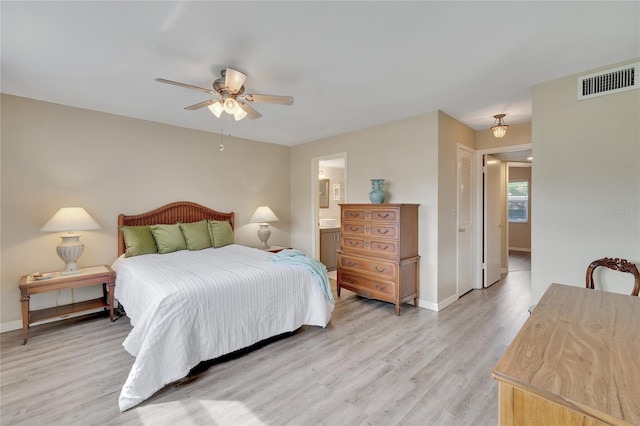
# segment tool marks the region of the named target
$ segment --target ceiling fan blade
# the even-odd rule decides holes
[[[186,110],[197,110],[210,105],[216,102],[218,100],[216,99],[211,99],[183,108]]]
[[[237,94],[241,89],[247,76],[243,73],[239,71],[235,70],[231,68],[226,68],[225,75],[225,86],[230,93]]]
[[[262,115],[257,111],[250,106],[245,103],[241,101],[238,101],[239,106],[247,113],[247,117],[251,119],[256,119],[261,117]]]
[[[178,86],[195,90],[210,94],[217,94],[213,90],[200,87],[187,84],[173,81],[161,78],[156,78],[155,81],[159,82]]]
[[[267,95],[255,94],[249,94],[244,96],[244,99],[250,102],[270,103],[274,104],[289,105],[293,105],[294,101],[294,97],[289,96]]]

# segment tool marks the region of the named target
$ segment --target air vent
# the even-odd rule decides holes
[[[638,73],[640,70],[640,63],[635,63],[583,76],[578,78],[578,100],[582,100],[591,98],[625,91],[640,88],[638,80]]]

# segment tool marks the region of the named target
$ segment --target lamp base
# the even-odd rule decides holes
[[[62,241],[57,247],[57,254],[65,263],[65,267],[63,271],[61,271],[61,275],[65,276],[68,275],[80,274],[82,271],[78,266],[77,261],[84,251],[84,244],[79,240],[80,236],[79,234],[66,234],[61,235]]]
[[[61,271],[61,275],[63,276],[79,274],[83,272],[82,271],[81,269],[70,270],[64,269],[66,270]]]
[[[262,223],[259,228],[257,232],[259,238],[261,242],[259,249],[263,250],[267,250],[271,248],[270,247],[267,243],[268,240],[271,234],[268,223]]]

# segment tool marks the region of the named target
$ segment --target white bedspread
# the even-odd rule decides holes
[[[115,296],[124,307],[134,327],[123,343],[124,348],[136,358],[119,398],[119,409],[124,411],[140,403],[167,384],[187,375],[189,371],[201,361],[212,359],[248,346],[270,337],[295,330],[303,325],[327,326],[334,305],[326,299],[321,288],[304,266],[278,264],[269,260],[272,253],[237,245],[231,245],[222,248],[197,251],[180,251],[168,254],[152,254],[128,258],[120,257],[113,263],[113,269],[117,272]]]

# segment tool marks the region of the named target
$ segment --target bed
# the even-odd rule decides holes
[[[133,328],[123,343],[124,349],[136,358],[119,397],[119,409],[124,411],[135,406],[169,383],[184,377],[198,364],[247,347],[268,338],[296,330],[304,325],[327,327],[334,307],[333,298],[318,280],[317,272],[302,264],[281,263],[279,255],[232,243],[217,248],[209,247],[196,250],[184,249],[163,253],[131,255],[123,231],[164,227],[159,225],[190,224],[182,228],[199,226],[202,221],[234,227],[234,213],[222,213],[192,202],[176,202],[140,215],[118,215],[118,259],[112,264],[116,274],[115,298],[125,309]]]

